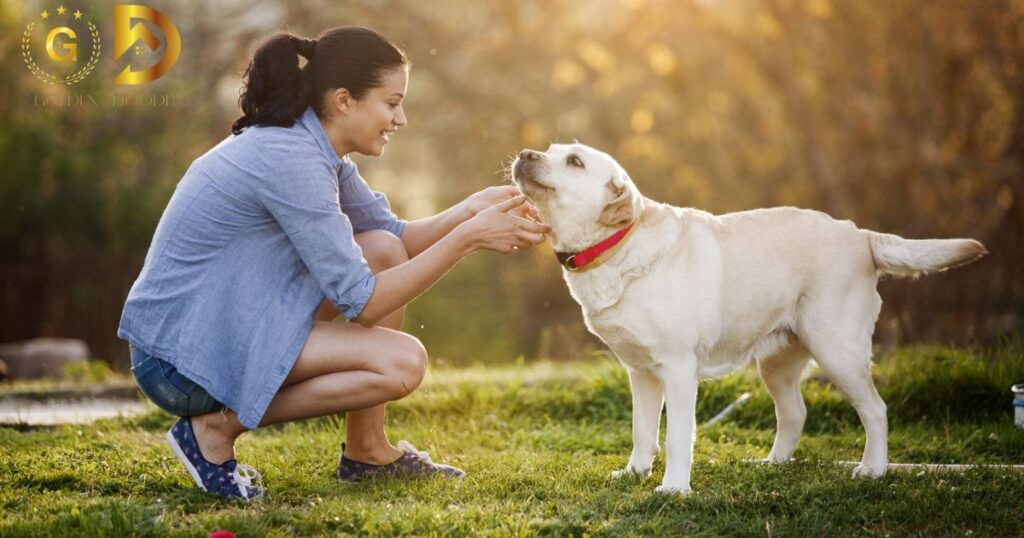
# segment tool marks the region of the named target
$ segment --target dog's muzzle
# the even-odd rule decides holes
[[[542,155],[537,152],[527,149],[520,151],[519,157],[513,165],[513,178],[523,189],[551,190],[551,187],[540,182],[537,178],[538,173],[544,166]]]

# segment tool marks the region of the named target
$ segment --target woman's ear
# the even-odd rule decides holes
[[[635,220],[635,212],[634,208],[635,192],[630,186],[613,175],[606,185],[606,188],[610,191],[612,199],[604,206],[598,220],[600,224],[610,227],[623,227]]]
[[[331,110],[337,114],[346,115],[350,112],[355,100],[346,88],[339,88],[331,91],[328,95]]]

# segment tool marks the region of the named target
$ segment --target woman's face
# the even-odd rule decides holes
[[[372,156],[381,155],[390,135],[399,128],[408,124],[402,104],[408,88],[408,66],[402,66],[382,73],[382,85],[368,90],[361,100],[353,100],[346,123],[346,136],[350,149],[359,153]]]

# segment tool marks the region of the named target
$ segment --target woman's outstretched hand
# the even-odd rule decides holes
[[[470,218],[491,207],[514,198],[522,194],[518,187],[511,185],[502,185],[489,187],[475,193],[466,199],[465,203],[470,215]],[[538,216],[537,212],[533,205],[528,202],[526,202],[511,210],[512,214],[524,218],[532,220],[536,220]]]
[[[425,291],[464,256],[481,249],[508,253],[540,243],[549,231],[549,227],[523,217],[529,216],[525,196],[519,195],[509,196],[510,188],[502,187],[481,191],[473,201],[485,206],[407,262],[377,274],[376,286],[369,300],[356,321],[366,327],[371,327]],[[410,233],[407,226],[404,237]]]
[[[506,253],[513,252],[521,248],[527,248],[543,242],[546,234],[550,231],[549,227],[525,218],[531,216],[528,212],[532,210],[526,202],[525,196],[519,194],[509,198],[506,194],[508,187],[494,187],[476,194],[481,195],[492,189],[490,196],[504,196],[504,200],[478,212],[473,217],[459,225],[466,237],[472,250],[483,249]]]

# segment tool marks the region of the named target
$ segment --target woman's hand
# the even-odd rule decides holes
[[[356,321],[365,327],[371,327],[425,291],[463,257],[476,250],[484,249],[507,253],[542,242],[550,227],[532,221],[517,215],[517,210],[521,212],[526,200],[524,196],[519,195],[505,200],[480,211],[474,216],[458,224],[455,228],[408,261],[378,273],[376,286],[369,300]],[[410,233],[407,225],[403,240]],[[503,192],[500,190],[492,190],[491,195]]]
[[[527,219],[522,216],[526,202],[526,197],[521,194],[510,198],[506,198],[503,202],[491,205],[457,227],[464,234],[472,251],[483,249],[506,253],[514,252],[521,248],[527,248],[544,241],[546,233],[550,231],[549,227]],[[493,187],[477,194],[484,193],[492,189],[502,189],[503,193],[508,191],[503,187]],[[491,195],[495,196],[500,191],[492,191]]]
[[[522,194],[518,187],[511,185],[489,187],[475,193],[467,198],[464,203],[470,218],[491,207],[514,198]],[[527,201],[511,210],[512,214],[522,218],[533,220],[538,219],[537,210]]]

